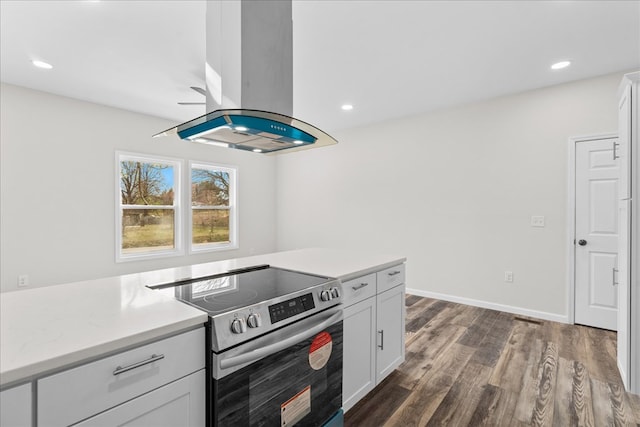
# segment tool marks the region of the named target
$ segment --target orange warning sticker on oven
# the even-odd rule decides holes
[[[320,370],[326,365],[331,355],[332,349],[332,339],[330,334],[326,332],[322,332],[316,336],[312,342],[309,351],[309,362],[311,367],[315,370]]]
[[[309,413],[311,412],[311,391],[310,393],[311,386],[309,385],[290,399],[281,405],[281,427],[292,426],[303,418]]]

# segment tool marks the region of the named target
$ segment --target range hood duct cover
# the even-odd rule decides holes
[[[274,0],[270,1],[250,0],[231,1],[225,0],[208,0],[206,7],[206,86],[207,110],[211,112],[156,135],[176,134],[182,139],[202,143],[269,154],[294,151],[335,144],[336,140],[326,133],[307,123],[291,117],[293,108],[293,75],[292,0]]]

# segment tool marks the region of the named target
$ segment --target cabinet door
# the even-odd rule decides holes
[[[627,199],[631,197],[631,139],[632,114],[631,95],[632,87],[629,83],[625,88],[619,102],[618,121],[618,140],[616,153],[620,163],[620,176],[618,184],[618,192],[619,199]]]
[[[377,351],[376,362],[376,383],[380,382],[403,362],[405,357],[404,337],[405,331],[405,286],[403,284],[377,295],[377,343],[376,347]]]
[[[32,407],[31,384],[29,383],[0,392],[0,426],[5,427],[30,427],[32,424]]]
[[[375,328],[376,320],[376,297],[374,296],[344,309],[343,327],[344,331],[343,350],[343,408],[346,412],[357,402],[376,386],[376,369],[375,358],[376,332]]]
[[[203,427],[205,423],[205,371],[204,369],[150,392],[75,425],[84,427],[93,426],[137,426],[170,427],[180,426],[189,427]]]
[[[38,380],[37,393],[37,403],[38,423],[49,427],[69,425],[92,416],[183,377],[200,370],[205,367],[205,336],[204,327],[157,341],[61,372]]]

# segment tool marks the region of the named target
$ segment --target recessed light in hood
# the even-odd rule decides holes
[[[293,109],[293,79],[292,0],[268,1],[242,0],[238,2],[218,0],[208,0],[206,14],[206,63],[205,70],[207,111],[211,112],[154,136],[176,134],[184,140],[266,154],[289,152],[335,144],[336,140],[321,130],[303,121],[290,117]]]
[[[245,109],[228,109],[214,111],[153,136],[164,136],[176,133],[181,139],[211,145],[226,147],[267,154],[285,150],[289,152],[335,144],[336,140],[326,133],[307,123],[285,115],[265,111]]]

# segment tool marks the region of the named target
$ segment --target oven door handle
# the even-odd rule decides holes
[[[315,335],[342,318],[342,305],[337,308],[326,311],[332,314],[329,318],[301,333],[297,334],[275,343],[252,351],[235,356],[224,358],[220,360],[220,368],[225,369],[231,368],[240,365],[253,362],[287,348],[299,342],[307,339]]]

